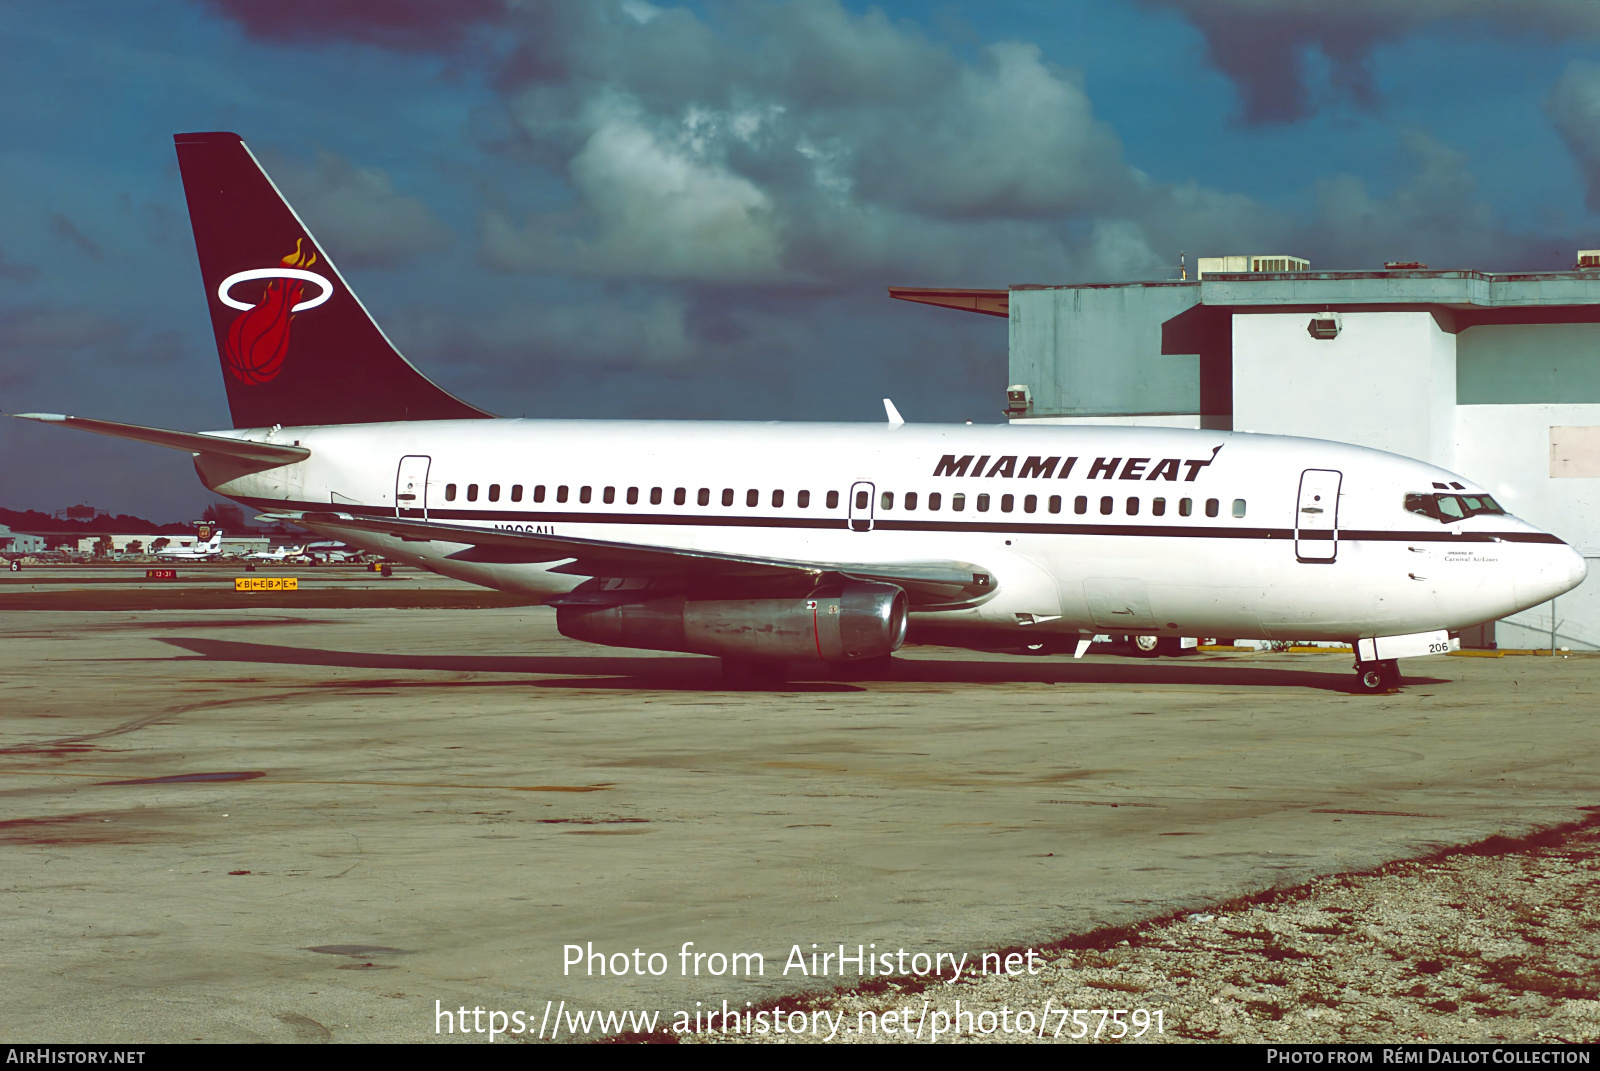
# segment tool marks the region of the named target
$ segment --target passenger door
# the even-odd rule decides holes
[[[1304,563],[1330,563],[1336,560],[1338,542],[1338,522],[1337,513],[1342,473],[1335,470],[1307,469],[1302,473],[1296,512],[1295,545],[1297,560]]]
[[[397,518],[427,520],[426,487],[431,458],[425,455],[406,455],[400,460],[397,476],[395,498]]]
[[[849,521],[851,529],[858,532],[867,532],[873,528],[875,487],[872,482],[858,481],[852,485],[849,501]]]

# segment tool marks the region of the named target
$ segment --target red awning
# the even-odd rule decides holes
[[[890,286],[888,291],[891,298],[1001,317],[1009,317],[1009,290],[896,287]]]

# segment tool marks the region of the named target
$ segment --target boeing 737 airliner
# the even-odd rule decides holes
[[[554,606],[562,634],[599,644],[719,655],[733,680],[778,680],[796,660],[842,663],[886,658],[908,638],[955,644],[1077,646],[1096,633],[1349,641],[1355,646],[1358,688],[1378,691],[1399,681],[1396,658],[1451,651],[1452,631],[1512,614],[1562,594],[1584,579],[1585,561],[1560,539],[1508,514],[1470,479],[1417,461],[1356,446],[1280,436],[1126,427],[909,425],[890,410],[883,425],[494,419],[430,383],[393,348],[237,134],[198,132],[175,140],[235,428],[196,434],[39,413],[27,417],[189,451],[205,487],[320,535],[476,584],[519,593]]]

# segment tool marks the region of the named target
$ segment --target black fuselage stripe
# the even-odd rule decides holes
[[[789,529],[849,530],[851,521],[845,517],[787,517],[536,511],[427,509],[429,521],[476,521],[499,525],[546,525],[560,523]],[[972,533],[1267,540],[1295,540],[1295,529],[1251,527],[1061,523],[987,521],[950,521],[879,519],[873,521],[876,530],[913,532]],[[1338,541],[1391,541],[1445,543],[1486,543],[1495,541],[1563,544],[1562,540],[1548,533],[1494,532],[1405,531],[1342,529],[1337,532]],[[241,500],[264,510],[335,511],[362,517],[394,518],[393,508],[357,505],[348,503],[288,502],[254,498]],[[1331,541],[1336,534],[1328,531],[1304,531],[1297,537],[1303,541]],[[406,519],[420,520],[420,510],[408,510]]]

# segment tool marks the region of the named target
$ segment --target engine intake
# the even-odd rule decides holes
[[[804,597],[733,600],[679,596],[609,605],[558,605],[557,627],[564,636],[602,645],[706,654],[724,657],[772,659],[813,658],[836,662],[887,656],[900,647],[907,632],[907,599],[903,590],[894,585],[870,582],[849,582],[821,587]]]

